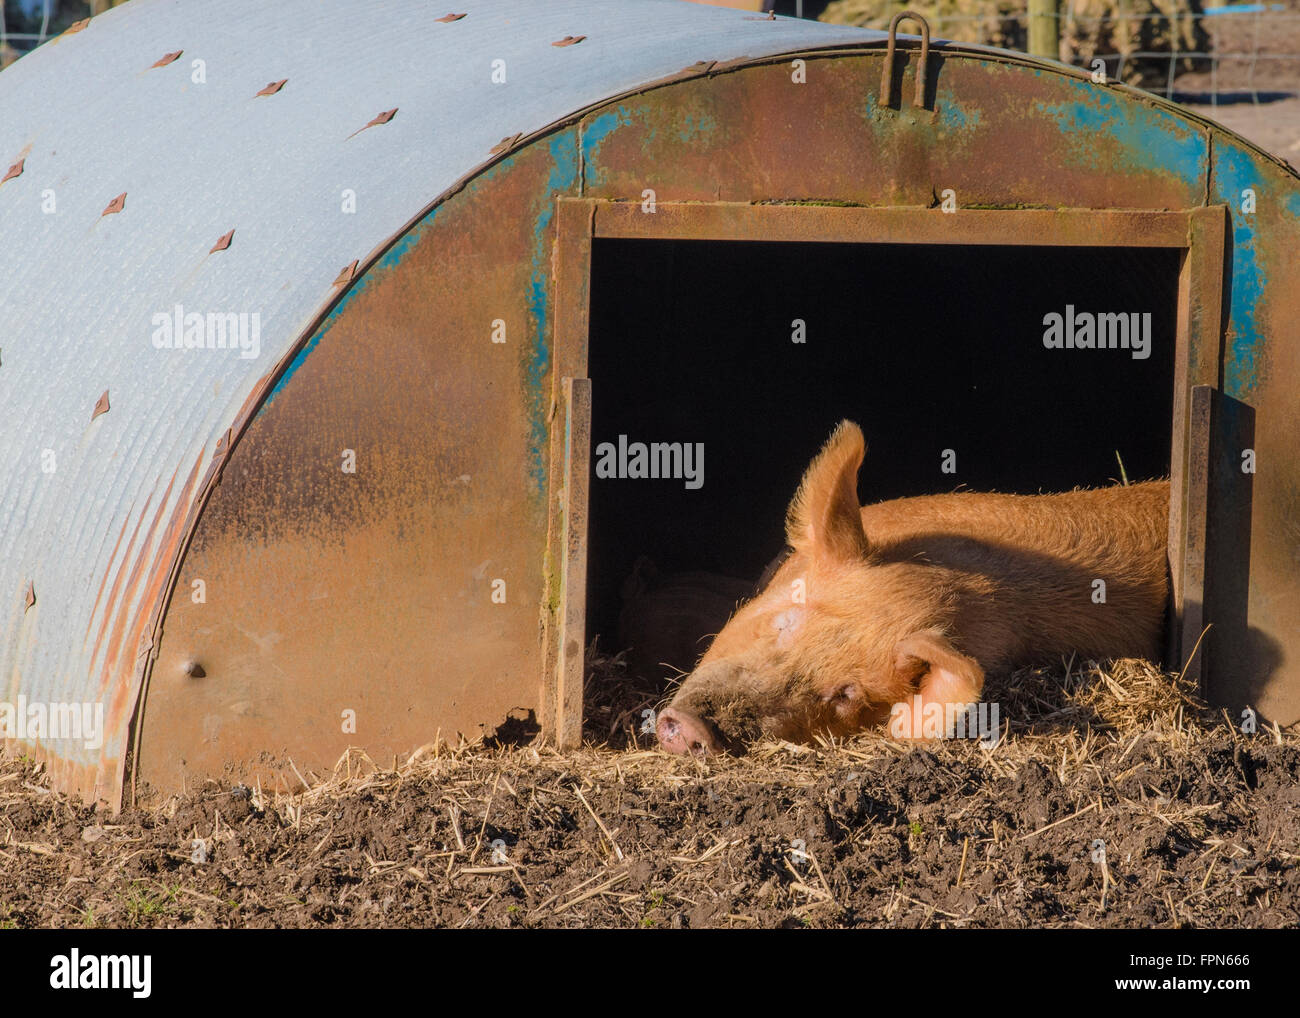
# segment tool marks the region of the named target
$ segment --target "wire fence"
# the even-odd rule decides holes
[[[1064,0],[1058,16],[1061,45],[1058,59],[1094,71],[1103,71],[1109,78],[1133,82],[1172,99],[1210,104],[1271,101],[1294,93],[1300,86],[1300,11],[1282,3],[1247,3],[1197,8],[1183,6],[1168,12],[1117,9],[1100,15],[1076,11],[1075,0]],[[998,31],[1021,44],[1010,47],[1023,49],[1031,16],[1028,9],[979,15],[949,14],[936,16],[933,30],[938,37],[953,26],[987,24],[992,17],[1003,23]],[[1143,46],[1154,39],[1163,45]],[[1132,45],[1115,45],[1130,40]]]
[[[765,0],[764,6],[779,13],[884,28],[892,15],[906,7],[926,16],[936,37],[1019,50],[1029,49],[1030,22],[1054,21],[1052,37],[1060,40],[1056,59],[1163,94],[1171,99],[1210,105],[1270,102],[1300,92],[1300,0],[1204,4],[1204,0],[1060,0],[1044,14],[1029,0],[812,0]]]
[[[0,66],[5,66],[65,30],[75,22],[101,13],[126,0],[0,0]]]
[[[52,18],[58,0],[42,0],[39,5],[40,27],[37,32],[8,32],[8,24],[12,17],[10,7],[29,8],[37,5],[9,4],[0,0],[0,61],[7,64],[24,52],[44,42],[49,38]]]

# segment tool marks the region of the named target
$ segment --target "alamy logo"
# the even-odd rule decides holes
[[[14,739],[24,741],[82,741],[87,750],[98,750],[103,746],[104,728],[104,705],[102,701],[74,703],[29,702],[25,696],[19,695],[16,703],[0,701],[0,739]]]
[[[984,748],[992,749],[1000,739],[1000,707],[998,703],[974,703],[963,705],[933,701],[926,703],[918,693],[910,701],[901,701],[892,705],[888,730],[895,739],[978,739]]]
[[[151,955],[83,955],[74,947],[68,955],[59,954],[51,958],[50,986],[54,989],[130,989],[134,998],[148,998],[151,993]]]
[[[152,317],[153,330],[151,340],[153,347],[162,350],[238,350],[240,359],[256,359],[260,353],[260,312],[186,312],[181,304],[176,304],[172,312],[157,312]]]
[[[1151,313],[1104,313],[1076,312],[1073,304],[1067,304],[1064,313],[1051,312],[1044,316],[1043,323],[1046,327],[1043,336],[1043,346],[1049,349],[1129,349],[1134,360],[1146,360],[1151,354]]]
[[[596,446],[596,477],[602,479],[619,478],[642,479],[684,479],[686,489],[695,490],[703,486],[704,476],[703,460],[704,456],[703,443],[628,443],[626,435],[619,435],[617,444],[606,442]]]

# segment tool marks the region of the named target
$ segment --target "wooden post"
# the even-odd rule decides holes
[[[565,408],[564,437],[564,500],[560,595],[556,668],[557,684],[554,722],[556,747],[565,751],[581,747],[585,666],[586,628],[587,520],[590,467],[591,385],[590,378],[562,378]]]
[[[1028,0],[1028,51],[1031,55],[1059,60],[1059,31],[1058,0]]]

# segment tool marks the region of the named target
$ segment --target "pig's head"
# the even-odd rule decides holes
[[[661,746],[670,752],[703,754],[738,749],[761,736],[805,743],[820,733],[842,737],[888,719],[891,705],[921,697],[923,702],[966,703],[977,700],[985,677],[977,662],[955,650],[943,632],[951,616],[951,597],[937,570],[920,569],[908,561],[892,561],[875,552],[865,531],[855,488],[866,445],[859,427],[843,420],[808,469],[787,513],[786,528],[790,553],[761,593],[737,611],[658,717],[657,732]]]

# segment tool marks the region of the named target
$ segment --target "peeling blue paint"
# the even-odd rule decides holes
[[[684,143],[697,142],[715,132],[718,127],[717,120],[710,114],[704,113],[697,116],[687,114],[682,117],[681,126],[677,133],[678,139]]]
[[[1252,155],[1225,136],[1217,135],[1214,155],[1213,186],[1213,201],[1226,203],[1231,217],[1233,241],[1229,320],[1224,355],[1224,391],[1236,398],[1245,398],[1257,383],[1257,359],[1263,348],[1264,339],[1259,331],[1255,314],[1267,288],[1267,274],[1261,262],[1256,232],[1256,216],[1241,212],[1241,192],[1247,188],[1254,188],[1261,203],[1264,196],[1260,194],[1262,179]]]
[[[584,165],[590,166],[598,157],[600,146],[606,138],[618,128],[631,122],[631,114],[626,106],[621,105],[616,109],[601,113],[589,119],[582,127],[581,151]]]
[[[981,114],[979,109],[973,107],[969,110],[965,110],[957,103],[949,99],[940,99],[936,104],[939,123],[946,130],[960,131],[971,130],[979,127],[981,120]]]
[[[378,261],[350,286],[304,346],[294,357],[263,402],[255,416],[261,416],[300,368],[310,354],[315,350],[323,336],[330,330],[353,300],[362,292],[373,285],[378,276],[397,267],[435,218],[439,209],[435,208],[398,240],[380,257]]]
[[[557,195],[577,193],[579,180],[579,146],[576,129],[569,129],[552,136],[547,143],[552,167],[534,219],[532,268],[526,302],[534,324],[532,340],[523,366],[529,397],[529,454],[531,479],[536,495],[545,498],[549,449],[547,421],[550,401],[547,384],[552,365],[549,313],[550,308],[551,254],[550,232]],[[587,151],[587,135],[584,131],[582,149]],[[604,133],[617,126],[616,119]]]
[[[1088,165],[1107,170],[1126,169],[1171,174],[1192,187],[1204,180],[1208,165],[1208,141],[1206,135],[1169,112],[1079,81],[1062,78],[1062,84],[1080,93],[1079,100],[1067,103],[1035,104],[1044,114],[1055,119],[1063,131],[1078,142],[1075,150]],[[1104,149],[1095,142],[1099,138],[1110,138],[1118,142],[1124,166],[1101,165]]]

